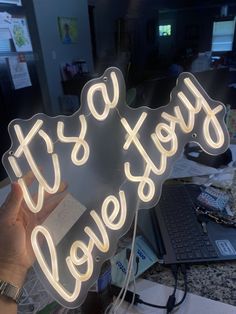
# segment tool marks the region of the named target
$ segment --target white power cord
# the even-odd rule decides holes
[[[132,300],[130,304],[125,313],[126,313],[130,311],[134,304],[135,297],[136,291],[136,281],[134,271],[133,273],[133,295]]]
[[[116,314],[118,310],[124,301],[125,296],[128,289],[129,281],[130,283],[130,278],[132,273],[133,267],[134,250],[136,234],[137,229],[138,213],[138,208],[135,213],[134,225],[132,241],[131,248],[131,252],[130,257],[128,263],[127,270],[124,282],[124,284],[121,290],[114,303],[114,304],[110,305],[112,306],[108,308],[107,307],[106,314],[108,309],[109,311],[109,313]],[[121,294],[122,296],[121,300],[120,300]]]

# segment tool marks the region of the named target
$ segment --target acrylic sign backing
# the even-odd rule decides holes
[[[8,127],[13,146],[3,156],[3,163],[12,181],[18,181],[23,191],[25,201],[30,211],[37,215],[45,214],[45,220],[32,231],[31,242],[37,260],[34,266],[43,283],[56,300],[66,307],[73,308],[79,306],[85,298],[89,289],[98,277],[102,263],[114,254],[118,240],[130,227],[136,210],[153,207],[160,197],[162,184],[168,176],[175,161],[179,156],[187,142],[193,141],[199,144],[206,153],[215,155],[223,153],[228,148],[229,138],[224,119],[225,109],[223,104],[211,99],[191,73],[182,73],[177,80],[176,86],[171,93],[169,105],[154,110],[146,107],[132,109],[126,106],[126,95],[124,79],[118,68],[108,68],[102,77],[92,80],[84,86],[81,97],[81,109],[71,116],[62,116],[50,117],[40,113],[27,120],[14,120]],[[67,185],[67,192],[58,206],[53,201],[59,196],[62,182]],[[28,176],[34,177],[34,182],[29,184]]]

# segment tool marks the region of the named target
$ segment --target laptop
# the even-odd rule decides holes
[[[171,264],[186,263],[193,263],[215,262],[232,260],[236,260],[236,228],[223,226],[212,221],[208,221],[205,229],[198,220],[195,209],[197,205],[197,198],[201,191],[199,185],[187,184],[164,184],[163,186],[161,199],[155,207],[149,210],[140,210],[138,220],[138,228],[156,254],[159,261],[167,265]]]

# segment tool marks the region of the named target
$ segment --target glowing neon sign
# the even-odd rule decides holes
[[[168,105],[154,110],[146,107],[131,109],[125,105],[125,86],[123,76],[117,68],[108,68],[102,77],[88,82],[83,89],[81,97],[82,108],[71,116],[48,117],[42,114],[37,114],[29,120],[13,120],[8,128],[13,144],[3,157],[4,165],[12,181],[18,181],[23,191],[25,201],[28,207],[35,215],[44,210],[46,196],[58,193],[61,183],[65,181],[68,185],[68,195],[48,216],[42,224],[36,226],[32,232],[31,241],[37,261],[35,266],[45,285],[54,297],[65,306],[72,308],[81,304],[86,296],[89,289],[98,276],[102,263],[114,253],[117,241],[130,227],[136,209],[153,207],[160,197],[162,183],[168,176],[175,161],[181,153],[185,144],[190,141],[198,143],[207,153],[216,155],[225,151],[229,143],[229,136],[224,122],[225,108],[223,104],[211,99],[191,73],[182,73],[178,79]],[[25,175],[30,171],[36,180],[30,186],[25,179]],[[44,238],[43,245],[39,242],[40,237]]]

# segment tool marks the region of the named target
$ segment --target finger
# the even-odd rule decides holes
[[[27,187],[30,187],[32,183],[36,180],[36,177],[33,171],[31,170],[29,170],[22,178],[22,179]],[[40,170],[43,168],[39,167],[39,171]]]
[[[17,219],[17,216],[21,207],[22,202],[23,198],[23,194],[21,188],[18,183],[14,182],[11,185],[11,190],[7,197],[6,201],[4,203],[1,208],[1,213],[2,217],[9,218],[11,217]]]
[[[67,183],[62,181],[60,184],[60,185],[56,193],[52,194],[45,191],[44,198],[45,196],[45,201],[49,198],[53,197],[52,196],[52,195],[56,195],[60,193],[65,191],[67,189],[68,185]]]
[[[25,182],[27,186],[30,186],[31,184],[35,179],[35,177],[31,170],[24,177]],[[68,184],[64,182],[61,182],[59,187],[56,193],[60,193],[66,190],[68,186]],[[45,191],[44,192],[44,205],[48,198],[53,197],[51,196],[55,194],[52,194]],[[38,200],[38,193],[35,193],[32,197],[33,202],[36,203]],[[25,208],[29,209],[25,201],[24,202],[23,204],[24,208]],[[29,190],[28,193],[30,194]],[[43,210],[43,209],[44,208],[40,209]]]
[[[34,173],[30,170],[31,171],[29,171],[24,175],[22,179],[23,179],[26,185],[26,186],[30,186],[36,178],[35,177]]]

